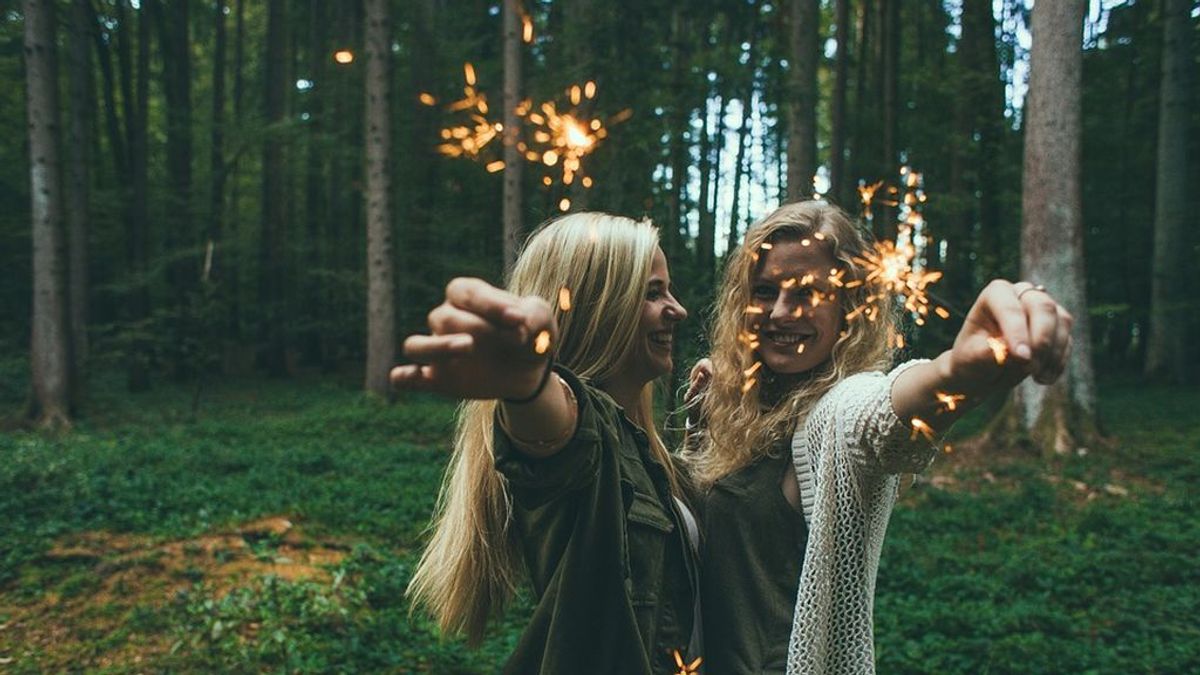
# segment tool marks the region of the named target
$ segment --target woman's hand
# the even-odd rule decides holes
[[[951,349],[940,356],[943,377],[948,385],[960,391],[984,393],[1013,387],[1030,374],[1040,384],[1052,384],[1065,370],[1071,346],[1073,318],[1047,291],[1028,282],[1011,283],[996,279],[984,289],[972,307]]]
[[[411,335],[404,342],[403,355],[416,363],[396,367],[391,372],[391,381],[397,388],[430,391],[449,396],[473,399],[521,399],[532,395],[538,387],[555,349],[558,331],[551,307],[545,300],[534,296],[520,297],[475,278],[456,278],[447,285],[444,302],[428,314],[429,335]]]

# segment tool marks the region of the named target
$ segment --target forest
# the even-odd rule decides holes
[[[1200,636],[1190,618],[1200,600],[1200,529],[1193,482],[1200,476],[1199,228],[1200,130],[1196,48],[1200,3],[1185,0],[945,0],[612,0],[2,0],[0,26],[0,114],[11,122],[0,149],[0,670],[495,672],[513,646],[529,604],[519,601],[476,650],[440,633],[403,598],[445,467],[455,402],[391,389],[387,378],[405,335],[421,332],[451,277],[474,276],[502,285],[526,233],[557,214],[593,209],[653,221],[690,317],[675,340],[675,368],[658,397],[668,430],[690,365],[706,354],[705,335],[724,261],[753,223],[783,202],[819,198],[841,206],[878,240],[902,244],[927,301],[897,340],[916,357],[947,349],[974,297],[994,277],[1046,284],[1077,319],[1068,374],[1045,392],[1031,385],[977,409],[953,431],[937,464],[902,496],[883,555],[875,619],[880,672],[1185,672],[1200,669]]]

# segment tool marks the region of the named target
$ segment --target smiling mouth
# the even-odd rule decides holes
[[[773,344],[786,347],[790,347],[795,346],[811,338],[815,334],[809,333],[786,332],[780,331],[770,331],[763,334],[767,341]]]
[[[673,333],[669,331],[657,331],[649,333],[649,339],[651,343],[661,347],[670,348],[673,343]]]

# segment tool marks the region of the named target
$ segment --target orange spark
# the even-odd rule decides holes
[[[952,394],[941,392],[936,392],[936,397],[939,403],[943,406],[945,411],[948,412],[956,410],[959,402],[965,399],[965,395],[957,394]]]
[[[472,64],[468,62],[464,64],[464,73],[465,79],[468,85],[473,87],[476,83],[476,75]]]
[[[502,160],[497,160],[486,164],[486,170],[490,173],[495,173],[501,171],[505,168],[505,162]]]
[[[559,289],[558,298],[559,309],[564,312],[570,311],[571,307],[571,296],[570,291],[566,286]]]
[[[764,308],[755,305],[748,305],[744,311],[747,314],[764,314]]]
[[[1007,357],[1007,345],[1001,338],[995,337],[987,337],[987,343],[993,354],[995,360],[998,365],[1003,365]]]
[[[523,31],[523,43],[532,43],[534,34],[534,29],[531,17],[528,15],[522,15]]]
[[[909,440],[916,440],[918,435],[923,436],[930,441],[934,441],[934,433],[932,427],[919,418],[913,417],[910,422],[912,429],[912,433]]]
[[[571,205],[571,201],[567,198],[563,198],[559,203],[559,209],[564,212],[568,211]]]
[[[430,106],[436,105],[437,100],[434,96],[427,92],[422,92],[419,96],[420,102],[425,105]]]
[[[674,675],[694,675],[703,661],[703,657],[698,657],[690,663],[685,664],[682,654],[677,650],[672,650],[676,665],[679,669]]]
[[[798,346],[796,354],[802,354],[805,350],[806,344],[802,343]]]
[[[547,330],[543,330],[535,336],[534,347],[534,352],[539,355],[545,354],[549,350],[551,342],[551,333]]]
[[[344,49],[335,52],[333,56],[336,63],[344,65],[351,64],[354,60],[354,55],[352,51]]]

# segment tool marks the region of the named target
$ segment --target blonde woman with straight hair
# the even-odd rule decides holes
[[[703,495],[701,603],[704,607],[705,661],[711,672],[734,675],[754,673],[874,673],[873,598],[881,546],[902,473],[923,471],[936,453],[930,439],[985,397],[1012,387],[1029,375],[1042,384],[1060,376],[1069,353],[1071,316],[1040,286],[996,280],[975,301],[952,348],[930,361],[910,361],[890,370],[896,331],[896,305],[884,290],[870,282],[863,264],[869,245],[844,212],[826,203],[811,201],[783,205],[754,226],[727,266],[711,329],[712,354],[694,368],[688,398],[698,411],[698,425],[689,433],[683,458]],[[989,340],[1002,339],[1007,358],[998,359]],[[954,394],[954,405],[947,408],[938,394]]]
[[[696,573],[693,544],[686,535],[697,528],[682,498],[681,481],[653,424],[653,380],[671,371],[673,329],[688,313],[673,297],[667,265],[652,224],[604,214],[580,212],[549,222],[532,235],[516,263],[507,291],[475,279],[455,279],[447,285],[445,302],[429,313],[430,335],[409,336],[403,351],[415,363],[392,370],[395,385],[465,398],[458,415],[453,452],[433,520],[431,537],[409,586],[411,600],[431,614],[445,634],[464,633],[471,644],[478,644],[490,619],[501,613],[519,585],[527,579],[537,603],[533,614],[504,671],[514,673],[662,673],[673,664],[673,651],[694,651]]]

